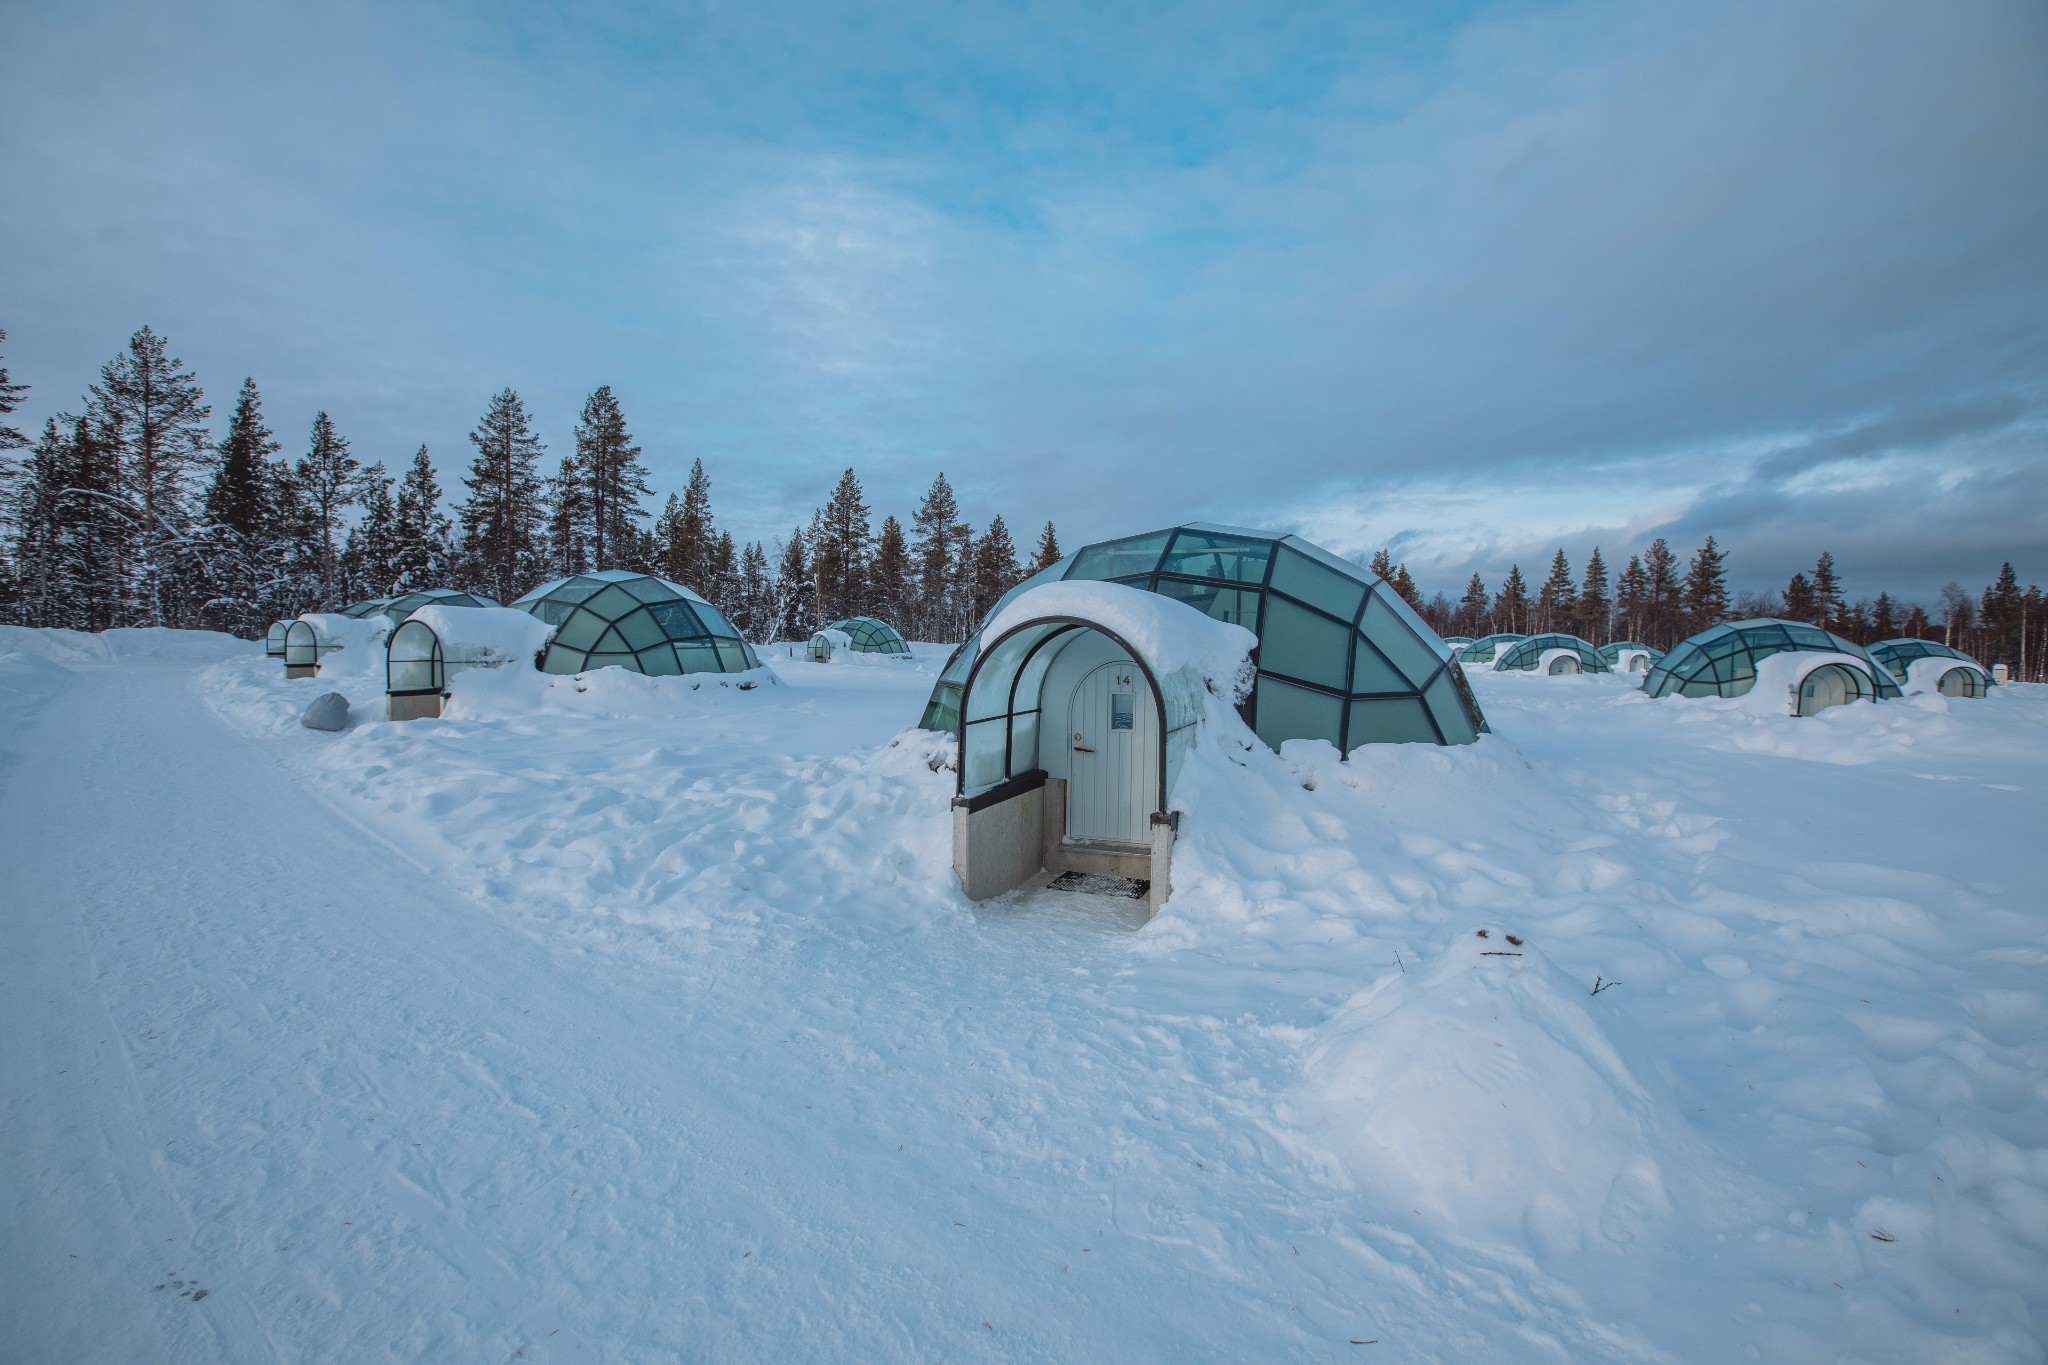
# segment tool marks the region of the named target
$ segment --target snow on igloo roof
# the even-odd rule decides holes
[[[542,585],[511,604],[557,629],[540,663],[543,671],[565,675],[614,665],[657,677],[700,672],[740,672],[762,666],[752,648],[702,595],[666,579],[620,570],[609,570],[572,576]]]
[[[387,598],[373,598],[362,600],[340,608],[338,612],[325,614],[339,615],[353,619],[363,619],[381,610],[391,599]]]
[[[832,623],[821,632],[839,632],[847,637],[849,648],[858,652],[898,654],[910,654],[909,646],[900,632],[885,622],[870,616],[857,616]]]
[[[1520,633],[1505,632],[1491,634],[1468,641],[1457,650],[1456,657],[1462,662],[1484,663],[1492,661],[1503,647],[1528,638]]]
[[[1744,696],[1755,686],[1759,661],[1786,651],[1815,651],[1843,655],[1866,669],[1872,676],[1879,698],[1898,698],[1902,693],[1890,673],[1854,643],[1814,625],[1772,618],[1759,618],[1716,625],[1679,643],[1646,673],[1641,690],[1653,697]]]
[[[989,627],[1022,593],[1047,583],[1081,580],[1110,581],[1173,598],[1212,619],[1250,629],[1258,639],[1256,682],[1242,709],[1258,736],[1273,748],[1290,738],[1324,738],[1345,752],[1367,742],[1467,743],[1476,738],[1485,721],[1449,649],[1393,589],[1368,571],[1296,536],[1198,522],[1086,546],[1010,590],[949,662],[932,694],[922,725],[950,732],[959,725],[960,691]]]
[[[1866,647],[1867,654],[1886,669],[1902,687],[1907,681],[1911,664],[1918,659],[1933,657],[1951,658],[1969,664],[1989,678],[1989,671],[1978,660],[1941,642],[1911,637],[1901,637],[1878,642]]]
[[[1494,664],[1495,671],[1523,671],[1537,669],[1545,655],[1551,650],[1569,650],[1576,655],[1583,672],[1611,672],[1608,661],[1587,641],[1578,636],[1562,633],[1543,633],[1519,640],[1499,654]]]
[[[450,588],[432,588],[413,591],[389,599],[378,609],[395,623],[403,622],[418,608],[430,605],[471,608],[495,608],[501,605],[494,599],[481,594]]]

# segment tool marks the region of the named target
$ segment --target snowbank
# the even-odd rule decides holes
[[[406,619],[420,622],[432,630],[441,643],[445,663],[450,666],[489,667],[522,661],[530,668],[556,629],[525,611],[504,607],[451,607],[428,604],[417,609]]]
[[[1908,695],[1939,695],[1939,685],[1942,677],[1954,669],[1961,668],[1981,673],[1986,671],[1967,661],[1945,656],[1927,656],[1909,661],[1907,679],[1902,690]]]
[[[1796,694],[1804,679],[1817,670],[1828,665],[1840,665],[1863,677],[1868,685],[1875,688],[1872,666],[1867,660],[1838,652],[1814,650],[1785,650],[1757,661],[1755,681],[1749,692],[1739,699],[1744,709],[1759,715],[1796,716],[1798,704]]]
[[[1015,627],[1035,619],[1069,617],[1097,624],[1119,637],[1160,674],[1188,667],[1216,694],[1236,703],[1248,693],[1255,676],[1248,658],[1258,641],[1251,630],[1211,618],[1176,599],[1118,584],[1089,581],[1051,582],[1019,594],[982,629],[983,641],[991,641]]]

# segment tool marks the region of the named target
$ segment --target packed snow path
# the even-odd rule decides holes
[[[319,689],[216,639],[135,636],[0,657],[0,1017],[2,1357],[10,1359],[1319,1359],[1365,1352],[1434,1360],[2039,1359],[2048,1151],[2039,847],[2042,705],[2016,694],[1978,712],[1846,716],[1776,728],[1698,708],[1633,707],[1611,680],[1492,684],[1484,700],[1506,734],[1465,753],[1393,750],[1371,771],[1304,753],[1254,762],[1244,818],[1187,849],[1186,887],[1143,934],[1073,913],[970,912],[949,885],[939,751],[888,740],[919,702],[930,672],[791,667],[775,695],[695,697],[616,673],[544,706],[314,737],[290,718]],[[1531,935],[1527,967],[1480,959],[1474,924]],[[1595,1001],[1582,990],[1597,964],[1626,981]]]

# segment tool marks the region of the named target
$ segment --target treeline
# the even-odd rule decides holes
[[[1049,522],[1024,563],[1000,515],[977,534],[941,473],[905,527],[891,514],[876,529],[858,477],[849,468],[811,520],[775,547],[739,542],[714,524],[710,480],[697,460],[685,487],[650,518],[648,475],[617,396],[602,386],[585,400],[569,446],[547,472],[545,445],[516,391],[495,394],[469,438],[475,453],[450,506],[424,444],[395,475],[381,462],[362,463],[326,412],[316,414],[302,454],[289,458],[266,421],[257,384],[245,379],[218,440],[200,383],[146,326],[102,370],[77,412],[50,418],[36,440],[0,425],[0,451],[27,450],[25,458],[0,460],[0,621],[94,631],[117,626],[180,626],[223,630],[253,638],[276,619],[433,586],[459,586],[509,602],[547,579],[614,567],[656,573],[697,588],[754,640],[801,639],[826,622],[863,613],[883,616],[916,638],[959,639],[1010,585],[1061,554]],[[0,419],[17,410],[26,390],[0,367]]]
[[[846,469],[812,518],[775,545],[740,543],[714,523],[710,480],[697,460],[685,485],[651,515],[649,477],[619,401],[607,386],[590,393],[555,468],[517,392],[495,394],[469,437],[474,454],[450,506],[424,445],[394,474],[381,462],[361,463],[325,411],[315,416],[302,454],[289,458],[266,422],[257,385],[246,378],[217,440],[200,383],[145,326],[87,390],[79,412],[51,418],[35,440],[0,424],[0,621],[94,631],[116,626],[190,626],[256,637],[275,619],[433,586],[463,587],[508,602],[551,578],[611,567],[656,573],[701,591],[753,640],[797,640],[835,619],[871,613],[920,640],[962,640],[1005,590],[1062,554],[1050,521],[1022,552],[999,514],[977,533],[940,473],[905,523],[886,513],[877,526],[855,470]],[[1533,590],[1517,564],[1494,591],[1475,572],[1460,598],[1423,598],[1411,574],[1383,549],[1368,564],[1443,635],[1569,631],[1599,644],[1629,638],[1661,648],[1726,619],[1765,615],[1809,621],[1861,643],[1902,635],[1937,638],[2027,680],[2044,680],[2048,622],[2038,585],[2022,589],[2009,562],[1979,595],[1948,584],[1934,611],[1881,594],[1851,601],[1829,553],[1774,593],[1730,595],[1725,555],[1711,536],[1685,561],[1660,537],[1613,574],[1597,548],[1577,574],[1561,548]],[[17,409],[27,390],[0,367],[0,422]]]
[[[1684,564],[1662,537],[1630,559],[1615,577],[1596,546],[1578,576],[1561,548],[1553,557],[1545,580],[1533,590],[1516,564],[1493,592],[1476,572],[1456,602],[1441,593],[1422,601],[1410,574],[1383,549],[1369,567],[1396,588],[1440,634],[1476,636],[1499,632],[1576,634],[1597,645],[1628,639],[1666,650],[1688,636],[1727,620],[1768,617],[1810,622],[1861,645],[1903,636],[1938,639],[1988,664],[2008,663],[2017,679],[2048,681],[2048,619],[2039,585],[2021,588],[2011,563],[2003,564],[1994,581],[1974,597],[1955,582],[1944,587],[1935,613],[1883,593],[1851,601],[1831,553],[1821,552],[1812,571],[1795,572],[1781,592],[1733,594],[1727,588],[1726,554],[1710,535]]]

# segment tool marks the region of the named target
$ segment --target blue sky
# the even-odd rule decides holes
[[[2003,558],[2048,579],[2048,9],[2014,3],[1340,5],[138,4],[15,6],[0,53],[0,322],[33,419],[66,407],[138,324],[166,332],[224,410],[243,374],[255,375],[289,451],[324,407],[363,456],[397,464],[424,440],[452,481],[489,393],[517,387],[557,455],[590,388],[612,384],[664,490],[703,457],[724,525],[766,539],[804,519],[846,464],[860,469],[877,509],[904,514],[942,468],[977,524],[1001,510],[1023,540],[1051,516],[1069,543],[1196,517],[1300,531],[1344,554],[1391,544],[1431,589],[1600,544],[1616,559],[1660,533],[1687,547],[1714,532],[1741,587],[1773,586],[1828,547],[1857,591],[1931,596],[1950,577],[1977,587]]]

